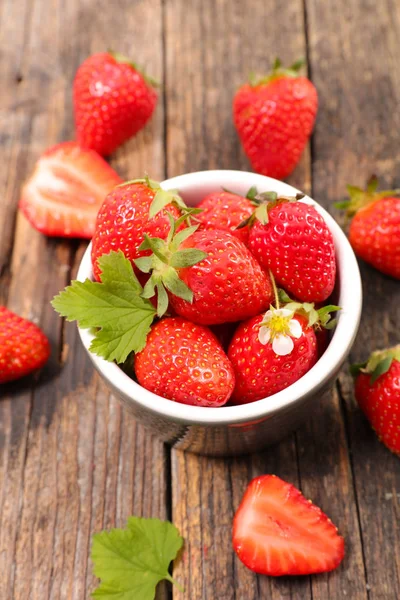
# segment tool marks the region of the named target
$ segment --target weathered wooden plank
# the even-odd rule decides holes
[[[310,52],[312,74],[322,100],[317,129],[314,138],[313,188],[316,199],[330,206],[333,201],[343,197],[346,183],[364,184],[371,173],[376,173],[387,186],[399,185],[398,108],[400,97],[400,77],[395,58],[399,54],[400,14],[398,3],[387,0],[378,4],[369,1],[341,2],[333,4],[307,0]],[[400,589],[398,510],[398,494],[400,487],[400,463],[378,441],[356,406],[353,397],[351,379],[344,370],[339,381],[347,420],[356,494],[361,523],[366,575],[370,600],[399,597]],[[386,277],[364,264],[360,264],[364,290],[364,310],[359,334],[350,358],[356,363],[365,358],[371,349],[397,343],[400,323],[400,289],[398,283]],[[350,561],[354,559],[354,547],[350,546]],[[348,541],[354,543],[354,531]]]
[[[5,298],[10,277],[9,270],[16,213],[19,183],[24,173],[27,143],[29,139],[30,121],[30,107],[24,103],[25,96],[22,71],[26,60],[26,48],[30,33],[30,18],[32,7],[32,0],[23,0],[18,3],[7,0],[1,3],[0,22],[1,22],[0,35],[1,58],[0,63],[0,78],[2,82],[2,88],[0,102],[0,150],[3,167],[0,174],[0,300]]]
[[[185,2],[174,0],[166,4],[167,120],[167,163],[169,176],[196,170],[218,168],[248,169],[248,163],[241,149],[232,121],[232,98],[237,87],[244,82],[251,70],[266,72],[277,53],[288,62],[306,54],[302,2],[281,3],[277,2],[244,4],[240,2]],[[231,545],[232,518],[249,480],[259,473],[274,472],[299,486],[295,441],[294,437],[258,456],[224,460],[213,460],[176,451],[172,451],[173,519],[187,541],[181,561],[174,571],[174,576],[184,584],[185,595],[174,590],[174,597],[194,600],[218,597],[225,600],[247,598],[251,600],[266,596],[277,600],[283,597],[311,599],[309,578],[299,580],[269,579],[255,576],[242,565],[233,553]],[[308,191],[310,185],[309,153],[305,155],[291,181],[299,187]]]
[[[55,358],[62,354],[65,363],[59,375],[55,367],[46,370],[38,387],[17,384],[7,387],[8,398],[0,403],[1,418],[0,501],[0,539],[1,597],[20,599],[83,599],[96,586],[89,559],[92,533],[106,527],[123,525],[130,514],[167,517],[167,455],[162,445],[144,432],[109,394],[96,376],[83,350],[74,325],[66,327],[63,349],[61,322],[50,307],[49,301],[67,281],[76,243],[48,242],[19,217],[11,266],[11,287],[6,289],[9,279],[4,277],[3,295],[11,309],[39,321],[52,340]],[[158,78],[162,78],[161,45],[161,1],[144,3],[119,2],[118,12],[109,4],[71,2],[54,5],[50,12],[45,2],[35,2],[29,18],[31,32],[26,41],[26,56],[23,63],[16,57],[12,65],[23,72],[20,114],[4,150],[8,172],[4,184],[10,192],[5,206],[7,223],[12,223],[20,183],[40,153],[49,145],[72,136],[71,83],[76,67],[89,53],[113,46],[140,61]],[[156,115],[149,127],[117,152],[114,163],[122,175],[139,176],[146,167],[154,177],[163,178],[163,104],[161,100]],[[12,229],[8,242],[0,248],[0,264],[8,266]],[[84,248],[82,243],[72,263],[72,274],[76,273]],[[18,139],[23,124],[29,129],[22,146]],[[167,587],[160,587],[159,598],[167,598]],[[42,30],[46,11],[46,31]],[[15,165],[22,165],[16,174]]]

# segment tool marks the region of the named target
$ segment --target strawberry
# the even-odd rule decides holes
[[[44,366],[48,359],[50,354],[50,347],[48,339],[42,331],[33,323],[23,318],[8,310],[6,307],[0,306],[0,384],[20,378]]]
[[[34,227],[46,235],[68,237],[89,238],[93,235],[97,213],[105,197],[111,189],[123,181],[118,175],[95,151],[81,149],[76,142],[63,142],[48,149],[37,162],[33,173],[22,188],[19,208]]]
[[[151,298],[157,289],[159,301],[158,315],[163,316],[168,305],[167,289],[172,307],[177,314],[194,322],[204,325],[214,325],[241,320],[257,314],[268,306],[273,298],[271,284],[268,276],[261,268],[244,244],[228,232],[219,230],[196,231],[198,226],[193,226],[176,234],[173,226],[166,241],[147,237],[141,249],[153,249],[153,257],[140,258],[134,262],[143,271],[152,274],[144,289],[143,297]]]
[[[332,235],[324,220],[314,207],[291,198],[278,198],[275,193],[275,199],[267,205],[262,205],[256,209],[255,216],[261,219],[255,218],[249,234],[248,246],[261,265],[266,269],[271,270],[278,284],[303,302],[323,302],[329,297],[334,288],[336,273],[335,248]]]
[[[245,151],[255,171],[274,178],[283,179],[291,173],[299,161],[313,128],[317,111],[318,103],[317,91],[309,79],[298,75],[303,62],[299,61],[287,69],[282,68],[280,61],[276,60],[272,71],[268,76],[258,80],[253,79],[250,83],[244,85],[236,92],[233,103],[233,114],[234,122]]]
[[[82,146],[96,150],[99,154],[106,156],[112,153],[116,148],[143,128],[153,113],[157,99],[157,95],[154,89],[155,82],[144,74],[132,61],[116,52],[94,54],[84,61],[78,69],[73,84],[73,95],[77,136],[79,142]]]
[[[252,201],[257,194],[256,188],[251,188],[246,197],[224,190],[220,192],[215,192],[208,195],[198,204],[198,208],[203,210],[196,217],[201,225],[200,229],[216,229],[228,231],[236,237],[246,244],[248,239],[248,228],[244,228],[238,229],[238,226],[249,217],[250,217],[254,210],[254,206]]]
[[[348,186],[350,200],[335,205],[340,208],[347,208],[347,214],[352,217],[349,233],[349,240],[356,254],[361,258],[382,272],[400,280],[400,198],[394,196],[400,194],[400,190],[377,191],[378,181],[376,177],[372,177],[367,186],[366,190],[353,186]]]
[[[230,397],[234,387],[234,375],[232,367],[217,339],[208,328],[192,323],[180,317],[162,319],[153,326],[147,338],[145,348],[134,356],[134,368],[138,382],[145,388],[161,396],[180,403],[198,406],[218,407],[224,405]]]
[[[264,475],[255,478],[250,482],[234,518],[233,529],[233,547],[239,558],[253,572],[271,576],[294,575],[305,575],[331,571],[339,566],[344,557],[344,541],[331,521],[318,507],[304,497],[298,489],[274,475]]]
[[[376,432],[379,438],[391,451],[400,456],[400,344],[389,349],[372,353],[369,359],[366,363],[351,366],[351,372],[356,376],[355,385],[355,397],[360,407]]]
[[[184,206],[182,201],[175,191],[167,192],[161,189],[158,183],[147,178],[132,181],[117,187],[106,197],[97,216],[96,225],[93,237],[91,257],[95,279],[99,280],[100,270],[98,264],[98,258],[104,254],[108,254],[112,250],[122,250],[126,257],[133,262],[137,257],[149,255],[150,251],[139,251],[139,247],[142,243],[146,235],[165,239],[170,231],[170,223],[167,212],[177,219],[181,214],[178,207]]]
[[[291,309],[270,309],[265,315],[258,315],[242,323],[235,333],[228,350],[228,356],[234,368],[236,380],[236,386],[230,402],[236,404],[244,404],[264,398],[276,393],[286,388],[302,377],[317,362],[317,346],[315,334],[305,317],[299,314],[294,314]]]

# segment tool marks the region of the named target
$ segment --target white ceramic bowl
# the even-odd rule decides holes
[[[360,274],[355,256],[345,235],[333,218],[319,205],[306,196],[303,201],[314,205],[324,218],[334,237],[338,270],[335,292],[338,304],[342,307],[330,344],[315,366],[294,384],[274,395],[249,404],[212,408],[183,405],[156,395],[142,387],[127,375],[115,364],[89,353],[95,367],[108,386],[134,416],[159,437],[171,445],[201,454],[216,455],[230,455],[253,452],[279,440],[291,432],[312,409],[313,403],[322,401],[324,394],[328,392],[351,348],[358,329],[362,305],[362,292]],[[249,172],[218,170],[185,174],[165,181],[161,185],[166,189],[178,189],[188,205],[195,205],[208,193],[226,188],[244,195],[251,186],[257,186],[259,192],[272,190],[282,195],[294,195],[299,191],[283,182]],[[78,280],[92,279],[91,248],[90,244],[79,267]],[[81,339],[87,351],[92,338],[90,331],[79,329]]]

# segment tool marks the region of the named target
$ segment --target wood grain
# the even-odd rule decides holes
[[[400,100],[400,75],[395,57],[400,53],[400,8],[397,2],[385,1],[377,5],[370,1],[341,2],[333,4],[307,0],[312,75],[319,92],[321,103],[317,129],[314,138],[313,191],[316,198],[332,208],[332,202],[343,197],[346,183],[363,185],[373,172],[381,178],[382,184],[390,187],[399,185],[398,107]],[[340,379],[340,388],[348,433],[357,502],[361,525],[369,599],[389,600],[400,595],[400,558],[399,513],[400,462],[379,443],[354,402],[351,377],[343,370]],[[373,349],[385,347],[399,342],[400,318],[400,284],[360,262],[363,283],[364,307],[360,331],[351,355],[352,362],[362,362]]]
[[[107,3],[60,3],[46,15],[46,30],[42,27],[46,3],[38,2],[26,7],[26,14],[17,13],[18,2],[5,7],[14,29],[9,30],[7,45],[12,51],[2,65],[22,75],[14,98],[7,99],[11,123],[5,114],[1,132],[8,136],[0,148],[8,171],[3,183],[6,192],[0,204],[0,223],[7,235],[0,238],[1,292],[11,309],[37,321],[51,338],[54,356],[50,367],[45,369],[38,383],[34,380],[7,386],[0,407],[2,452],[0,466],[0,570],[0,597],[15,600],[77,599],[88,598],[96,584],[89,558],[92,533],[105,528],[123,525],[130,514],[168,517],[168,456],[162,444],[150,437],[126,414],[99,381],[80,343],[75,326],[69,325],[62,332],[62,323],[49,305],[50,300],[75,274],[86,244],[50,241],[34,231],[21,216],[14,235],[13,225],[20,184],[42,151],[51,144],[73,136],[71,85],[77,65],[90,53],[112,46],[142,62],[155,76],[162,80],[161,1],[132,4],[120,1],[119,11],[112,15]],[[163,96],[151,125],[117,153],[113,163],[122,175],[133,178],[140,175],[151,164],[153,177],[163,177]],[[157,597],[166,599],[169,594],[166,586],[161,586]],[[21,33],[21,43],[13,45],[12,36]],[[159,41],[151,46],[144,43],[150,36]],[[20,17],[26,22],[26,30],[20,28]]]
[[[45,239],[16,214],[20,185],[45,147],[73,135],[71,84],[77,66],[90,53],[112,47],[131,56],[164,84],[155,116],[145,130],[118,150],[111,162],[124,178],[135,178],[147,171],[155,179],[208,168],[249,168],[231,121],[232,96],[251,70],[265,73],[276,54],[288,63],[303,55],[319,92],[320,107],[314,136],[290,182],[329,208],[344,195],[346,182],[361,184],[375,171],[386,186],[399,185],[400,152],[398,148],[400,76],[396,61],[400,50],[400,6],[395,0],[357,0],[332,3],[309,0],[288,2],[164,0],[47,3],[42,0],[0,0],[0,74],[3,85],[0,110],[0,302],[39,323],[51,338],[53,353],[48,367],[38,376],[2,388],[0,410],[0,598],[7,600],[79,600],[89,597],[96,584],[89,558],[92,533],[123,523],[130,514],[173,518],[185,539],[185,548],[173,574],[185,587],[184,594],[161,585],[157,598],[184,600],[257,600],[261,598],[303,600],[392,600],[400,595],[399,461],[379,443],[354,402],[351,379],[344,370],[333,396],[323,400],[297,434],[258,455],[218,461],[166,449],[134,422],[98,380],[72,325],[64,327],[48,304],[52,297],[76,272],[86,244]],[[241,564],[231,551],[232,518],[250,478],[263,473],[274,473],[295,484],[330,516],[346,539],[347,558],[335,573],[309,578],[268,578],[255,576]],[[361,264],[365,298],[362,326],[350,359],[358,361],[374,348],[399,342],[400,285]]]

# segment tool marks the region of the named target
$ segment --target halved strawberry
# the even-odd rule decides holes
[[[254,572],[272,576],[291,575],[303,575],[331,571],[340,564],[344,556],[344,539],[338,535],[337,529],[323,512],[308,500],[292,485],[273,475],[264,475],[251,480],[234,519],[233,530],[233,547],[241,561]]]
[[[33,173],[22,189],[19,207],[33,226],[44,234],[51,236],[86,238],[90,239],[94,232],[97,213],[105,197],[114,187],[123,181],[119,176],[95,151],[83,149],[74,141],[61,143],[48,149],[37,162]]]

